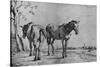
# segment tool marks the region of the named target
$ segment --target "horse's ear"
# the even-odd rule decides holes
[[[29,25],[33,23],[31,22],[29,23],[27,24]]]

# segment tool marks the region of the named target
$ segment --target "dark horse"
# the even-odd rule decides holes
[[[27,37],[29,41],[30,52],[29,56],[32,56],[32,52],[33,54],[32,50],[32,46],[34,46],[34,52],[35,56],[34,60],[40,60],[40,48],[41,38],[41,34],[39,26],[37,25],[32,24],[32,22],[29,23],[23,26],[21,26],[23,34],[23,38]]]
[[[63,59],[66,55],[67,42],[70,38],[70,34],[72,30],[73,31],[74,29],[76,36],[78,33],[78,29],[79,25],[78,25],[80,21],[77,21],[73,20],[68,23],[60,25],[56,27],[54,25],[48,24],[46,27],[46,31],[48,35],[47,37],[48,47],[48,54],[50,54],[49,51],[49,44],[51,44],[52,48],[52,52],[54,55],[54,49],[53,44],[55,40],[61,40],[62,42],[62,48],[63,50],[62,55]],[[56,28],[56,29],[55,30],[55,28]]]

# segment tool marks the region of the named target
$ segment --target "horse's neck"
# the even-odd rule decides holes
[[[33,28],[33,24],[29,25],[27,32],[27,38],[30,39],[30,37],[33,31],[32,26]]]
[[[40,31],[39,33],[40,29],[36,26],[34,26],[32,25],[30,30],[28,31],[27,36],[28,39],[36,39],[40,37]]]
[[[65,31],[68,36],[71,32],[72,32],[73,28],[71,25],[67,25],[67,27],[65,27]]]
[[[29,32],[31,30],[32,24],[28,26],[28,28],[27,32]]]

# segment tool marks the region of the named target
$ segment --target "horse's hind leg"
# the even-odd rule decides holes
[[[40,60],[40,57],[39,48],[35,48],[35,56],[34,61]]]
[[[37,49],[38,51],[38,55],[37,60],[40,60],[40,42],[39,45]]]
[[[37,48],[37,60],[40,60],[40,50],[41,49]]]
[[[34,48],[35,54],[34,61],[38,60],[37,59],[37,48]]]
[[[47,39],[48,49],[48,57],[50,54],[50,39]]]
[[[48,57],[50,54],[50,50],[49,52],[50,48],[50,44],[48,44]]]
[[[37,49],[35,44],[34,46],[34,53],[35,51],[34,55],[35,53],[34,61],[38,60],[37,59]]]
[[[39,60],[40,60],[40,43],[35,43],[37,44],[33,44],[35,53],[35,56],[34,61]]]

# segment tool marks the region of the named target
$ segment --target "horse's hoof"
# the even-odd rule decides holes
[[[36,59],[35,57],[33,61],[36,61]]]
[[[65,58],[63,55],[62,58]]]
[[[32,54],[29,54],[29,56],[32,56]]]
[[[64,56],[67,57],[67,55]]]
[[[53,53],[52,56],[54,56]]]
[[[51,55],[46,55],[49,56]]]
[[[40,60],[40,58],[36,59],[39,60]]]
[[[49,56],[50,56],[50,54],[46,55]]]

